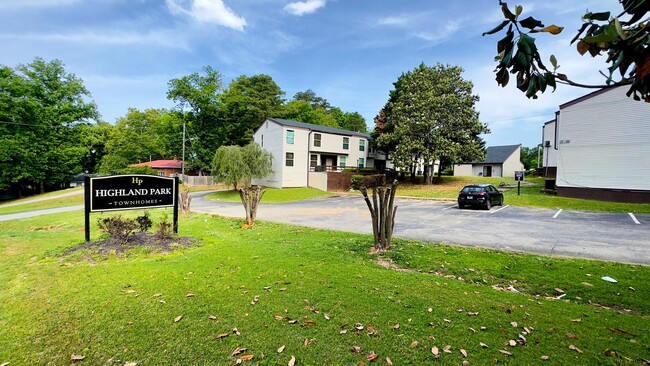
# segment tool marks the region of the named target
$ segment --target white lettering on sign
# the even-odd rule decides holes
[[[128,190],[122,189],[103,189],[95,190],[95,197],[115,197],[134,196],[157,195],[172,195],[171,188],[156,188],[148,189],[145,188],[141,189],[132,189]]]

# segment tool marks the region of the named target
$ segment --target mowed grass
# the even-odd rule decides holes
[[[522,183],[519,196],[517,192],[517,182],[511,178],[489,177],[456,177],[444,176],[442,183],[433,185],[411,184],[402,184],[398,187],[397,196],[452,200],[456,200],[461,189],[468,184],[491,184],[503,191],[505,204],[521,206],[526,206],[555,209],[600,211],[611,212],[650,213],[650,204],[641,204],[610,202],[561,197],[540,192],[544,187],[544,179],[527,177]],[[507,188],[499,187],[500,183],[505,183]]]
[[[387,269],[377,264],[378,256],[367,253],[372,241],[371,236],[260,222],[251,229],[241,230],[242,221],[198,214],[180,218],[180,234],[201,238],[202,245],[165,254],[134,251],[129,254],[103,257],[88,253],[64,254],[65,250],[83,242],[83,214],[68,213],[0,223],[0,364],[11,361],[11,365],[70,364],[72,354],[86,357],[80,364],[197,365],[233,365],[241,355],[231,355],[239,346],[247,349],[241,354],[254,356],[243,364],[260,365],[286,365],[294,355],[297,365],[359,365],[378,354],[377,364],[387,364],[387,356],[394,365],[460,365],[465,359],[472,365],[497,364],[516,365],[637,365],[647,358],[650,341],[649,267],[523,255],[398,240],[393,251],[380,257],[398,264],[402,270]],[[548,300],[543,295],[558,295],[556,288],[566,291],[566,300]],[[513,293],[491,288],[510,284],[523,292]],[[152,209],[151,214],[155,221],[170,213]],[[620,280],[616,285],[598,279],[605,274]],[[592,298],[614,310],[587,304]],[[431,350],[435,345],[440,351],[437,361]],[[101,236],[93,224],[93,239]],[[123,216],[141,214],[131,211]]]
[[[332,193],[323,191],[314,188],[306,187],[302,188],[284,188],[280,189],[272,188],[265,188],[266,191],[262,199],[262,203],[277,203],[294,202],[316,198],[332,196]],[[234,190],[224,191],[216,192],[206,196],[207,199],[220,201],[233,202],[241,202],[239,192]]]
[[[44,209],[75,205],[84,203],[83,188],[75,188],[52,192],[4,202],[0,206],[0,215]],[[58,195],[73,193],[73,195],[61,197],[57,197]],[[46,201],[39,201],[43,199]]]

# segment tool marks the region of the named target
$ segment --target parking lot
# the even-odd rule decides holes
[[[497,206],[488,211],[479,209],[459,209],[455,202],[405,199],[396,199],[398,208],[394,233],[396,237],[434,242],[442,242],[548,255],[602,259],[624,262],[650,264],[650,214],[638,214],[558,210],[513,206]],[[363,199],[357,196],[341,196],[283,204],[261,204],[258,213],[258,219],[322,228],[364,233],[371,233],[370,213]],[[197,197],[192,203],[193,210],[237,217],[244,217],[243,207],[238,203],[217,203]]]

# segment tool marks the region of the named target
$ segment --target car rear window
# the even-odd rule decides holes
[[[465,193],[472,192],[483,192],[484,190],[484,188],[482,187],[464,187],[462,191],[463,192],[467,192]]]

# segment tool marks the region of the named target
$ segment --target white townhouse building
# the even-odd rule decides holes
[[[371,151],[369,144],[370,136],[366,134],[324,126],[274,118],[267,118],[254,134],[254,141],[273,155],[273,174],[253,183],[275,188],[294,187],[311,187],[327,190],[327,171],[342,171],[345,167],[352,168],[374,168],[376,153]]]
[[[546,172],[547,188],[554,186],[559,196],[639,203],[650,203],[650,103],[634,100],[626,95],[629,86],[602,89],[561,105],[554,120],[544,123],[542,141],[544,155],[542,161]]]

